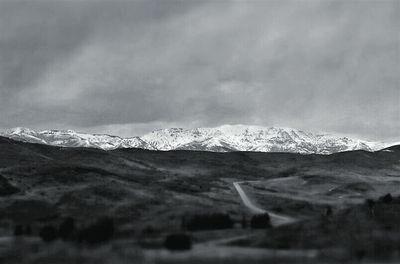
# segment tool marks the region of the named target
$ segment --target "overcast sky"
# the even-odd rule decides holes
[[[57,128],[128,136],[145,133],[156,128],[212,126],[227,124],[240,124],[293,127],[311,131],[322,131],[352,135],[375,140],[391,140],[400,138],[400,1],[347,1],[255,1],[222,1],[174,1],[170,0],[146,1],[8,1],[1,0],[0,6],[0,129],[21,126],[37,129]]]

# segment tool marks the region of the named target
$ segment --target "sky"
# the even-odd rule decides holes
[[[0,129],[20,126],[35,129],[73,129],[81,132],[104,133],[126,136],[140,135],[155,129],[174,127],[210,127],[228,124],[292,127],[308,131],[335,133],[382,141],[400,140],[400,0],[355,0],[317,1],[251,0],[179,1],[175,0],[113,1],[82,0],[78,1],[0,0]]]

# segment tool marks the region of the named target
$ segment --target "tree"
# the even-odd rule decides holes
[[[181,228],[182,230],[186,230],[187,226],[186,218],[187,217],[183,216],[181,218]]]
[[[29,225],[26,225],[24,230],[24,234],[29,236],[30,235],[32,234],[32,230],[31,225],[27,224]]]
[[[325,212],[325,216],[329,217],[332,216],[333,212],[332,207],[331,206],[327,206]]]
[[[373,217],[375,214],[375,201],[371,199],[367,199],[366,202],[366,203],[368,210],[370,216]]]
[[[381,201],[386,204],[390,204],[393,200],[393,198],[391,194],[389,193],[384,196],[380,197],[380,201]]]
[[[233,220],[230,218],[229,214],[215,213],[213,214],[209,214],[195,215],[189,219],[186,223],[186,228],[191,231],[205,230],[226,229],[232,228],[234,224]]]
[[[114,223],[112,219],[107,217],[98,220],[94,223],[83,229],[79,232],[78,238],[80,242],[86,242],[84,243],[94,244],[103,243],[109,241],[113,237],[114,231]]]
[[[192,246],[191,237],[188,235],[184,233],[179,233],[177,234],[171,234],[166,237],[164,244],[165,247],[170,250],[190,250]]]
[[[268,228],[272,226],[270,220],[269,214],[267,213],[262,213],[264,214],[255,215],[251,218],[251,222],[250,224],[252,229],[261,229]]]
[[[67,217],[69,218],[64,219],[64,221],[60,224],[58,234],[59,232],[59,236],[64,240],[68,240],[72,239],[74,234],[75,228],[75,220],[71,217]]]
[[[49,225],[42,227],[40,230],[39,235],[42,239],[43,241],[47,242],[51,242],[57,239],[58,235],[57,230],[54,226],[50,225]]]
[[[14,229],[14,236],[22,236],[24,232],[23,233],[23,229],[22,225],[16,225]]]
[[[247,227],[247,220],[245,215],[242,216],[241,225],[243,229],[246,229]]]

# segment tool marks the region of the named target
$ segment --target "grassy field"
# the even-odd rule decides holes
[[[243,263],[251,257],[254,262],[272,259],[277,263],[305,261],[309,263],[350,261],[383,259],[387,261],[398,258],[398,219],[399,203],[396,198],[389,204],[377,201],[379,197],[391,192],[395,197],[399,189],[400,147],[372,153],[361,151],[348,152],[329,155],[306,155],[283,153],[259,153],[243,152],[221,153],[186,151],[159,152],[136,149],[122,149],[111,151],[83,148],[63,148],[17,142],[0,137],[0,259],[13,263],[110,263],[177,263],[181,262],[204,263],[211,259],[217,263]],[[59,226],[65,218],[71,217],[75,220],[77,228],[84,228],[103,216],[112,217],[115,224],[115,231],[111,242],[93,248],[70,242],[44,243],[37,237],[42,227],[48,225]],[[232,229],[190,232],[193,243],[192,251],[176,253],[162,249],[165,237],[170,233],[183,232],[182,222],[194,215],[213,213],[228,214],[234,223]],[[264,230],[250,230],[248,223],[252,215],[244,206],[232,184],[237,181],[245,182],[240,184],[252,201],[260,207],[280,214],[289,215],[299,220],[295,224]],[[13,238],[13,233],[18,225],[32,228],[29,236]],[[367,197],[376,200],[373,216],[365,204]],[[385,245],[386,253],[382,254],[378,245]],[[327,208],[331,208],[331,213],[326,217]]]

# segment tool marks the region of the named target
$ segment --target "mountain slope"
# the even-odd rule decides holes
[[[221,127],[211,128],[183,129],[174,128],[154,131],[140,138],[147,142],[159,150],[165,150],[182,149],[191,150],[222,151],[248,151],[271,152],[286,152],[326,154],[345,151],[358,150],[374,151],[382,148],[383,144],[329,135],[317,135],[294,129],[286,128],[277,128],[273,127],[269,128],[254,126],[232,125],[226,125]]]
[[[328,154],[345,151],[358,150],[375,151],[388,146],[378,143],[330,135],[314,134],[295,129],[285,128],[251,126],[237,125],[225,125],[220,127],[210,128],[199,128],[191,129],[175,128],[156,130],[141,137],[123,138],[115,136],[78,133],[70,130],[65,131],[53,130],[36,131],[24,128],[16,128],[0,132],[0,135],[24,142],[37,143],[56,146],[69,147],[90,147],[108,150],[123,148],[141,148],[145,149],[166,151],[171,150],[189,150],[223,152],[236,151],[281,152],[287,152],[309,154]]]
[[[33,143],[37,143],[55,146],[70,147],[91,147],[109,150],[120,148],[137,148],[154,149],[138,137],[127,138],[125,139],[115,136],[105,135],[100,135],[80,133],[70,130],[63,131],[59,130],[45,130],[37,132],[33,130],[25,128],[14,128],[0,133],[0,135],[16,140]]]

